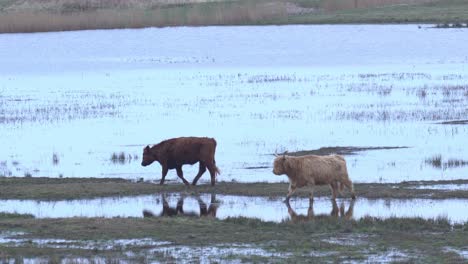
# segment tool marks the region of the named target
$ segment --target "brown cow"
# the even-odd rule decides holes
[[[332,192],[333,199],[335,199],[337,190],[340,184],[346,186],[351,191],[353,200],[355,198],[354,187],[348,176],[346,162],[342,156],[337,155],[323,156],[309,155],[297,157],[284,155],[280,156],[277,156],[274,162],[273,174],[278,175],[287,174],[290,183],[286,201],[288,201],[297,188],[308,186],[310,189],[310,199],[313,200],[313,187],[316,185],[330,185]]]
[[[183,180],[184,184],[189,185],[189,183],[183,176],[182,165],[187,164],[193,165],[199,161],[199,171],[192,183],[194,186],[208,167],[211,177],[211,185],[215,186],[215,178],[220,172],[215,163],[215,159],[216,141],[212,138],[182,137],[165,140],[151,147],[147,145],[144,149],[143,154],[142,166],[146,166],[158,160],[162,167],[162,177],[160,183],[162,186],[169,169],[176,169],[178,177],[179,177]]]

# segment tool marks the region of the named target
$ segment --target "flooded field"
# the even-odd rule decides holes
[[[217,27],[87,31],[31,34],[0,34],[0,144],[0,176],[90,177],[120,177],[130,179],[158,180],[162,171],[159,165],[144,168],[140,166],[142,149],[145,145],[180,136],[213,136],[218,142],[216,161],[222,173],[217,180],[248,182],[266,181],[274,182],[287,180],[270,172],[274,152],[312,150],[328,147],[355,147],[367,149],[346,156],[351,178],[357,182],[399,182],[405,180],[467,179],[468,175],[468,153],[465,145],[468,132],[468,93],[467,46],[462,44],[468,39],[467,29],[435,29],[430,25],[364,25],[350,26]],[[193,179],[198,166],[183,168],[189,181]],[[175,171],[170,171],[167,179],[178,180]]]
[[[51,261],[50,254],[65,263],[121,262],[125,259],[170,262],[189,260],[204,262],[230,260],[268,262],[273,258],[293,262],[375,262],[422,260],[429,263],[448,259],[457,262],[466,260],[467,187],[468,171],[468,67],[468,28],[438,29],[431,25],[324,25],[319,26],[215,27],[152,28],[135,30],[112,30],[0,35],[0,176],[22,178],[4,178],[0,203],[0,254],[9,263],[16,255],[26,262],[37,263]],[[356,183],[390,183],[373,185],[357,184],[358,200],[339,199],[334,203],[322,189],[312,205],[305,196],[294,196],[290,204],[283,203],[286,187],[276,183],[288,180],[272,174],[273,154],[287,151],[293,155],[340,153],[347,161],[350,178]],[[161,165],[141,166],[143,146],[178,136],[208,136],[217,139],[216,162],[221,171],[216,187],[208,190],[203,186],[198,186],[185,195],[174,170],[168,173],[166,186],[154,188],[161,177]],[[126,182],[83,182],[79,177],[130,179]],[[191,182],[199,166],[185,166],[184,177]],[[236,192],[229,192],[230,184],[250,183]],[[209,181],[207,173],[200,180],[200,185]],[[56,178],[61,182],[54,182],[38,176]],[[79,199],[100,196],[105,198]]]

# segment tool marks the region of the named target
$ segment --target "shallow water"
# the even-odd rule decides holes
[[[271,174],[272,152],[307,150],[330,146],[355,146],[359,147],[406,146],[410,148],[365,151],[346,157],[351,178],[357,182],[397,182],[408,180],[468,179],[468,166],[441,169],[428,164],[425,160],[439,154],[444,162],[451,159],[467,160],[468,150],[465,146],[468,126],[462,124],[442,125],[441,121],[467,119],[468,115],[468,55],[468,29],[435,29],[428,25],[420,28],[416,25],[367,25],[333,26],[216,27],[110,30],[0,35],[0,159],[0,175],[9,176],[86,177],[117,177],[153,180],[160,179],[161,166],[140,167],[143,146],[178,136],[214,136],[218,142],[216,161],[222,172],[218,179],[225,181],[235,180],[243,182],[287,180]],[[185,166],[184,171],[187,179],[192,180],[199,166]],[[123,162],[114,162],[111,156],[124,152]],[[167,179],[177,179],[175,171],[170,171]],[[206,174],[201,180],[209,181]]]
[[[379,199],[371,200],[363,198],[359,198],[354,202],[348,199],[338,199],[335,205],[330,198],[315,198],[311,211],[309,211],[309,198],[295,198],[291,200],[289,210],[283,199],[275,198],[253,197],[222,195],[183,196],[180,194],[173,193],[165,195],[149,195],[133,197],[103,198],[89,200],[45,201],[21,200],[0,200],[0,212],[31,214],[38,218],[85,217],[143,217],[143,211],[147,211],[156,217],[163,216],[184,215],[190,217],[215,217],[219,219],[225,219],[229,217],[247,217],[276,222],[287,221],[304,221],[323,216],[341,217],[349,219],[359,219],[366,216],[385,218],[394,217],[421,217],[427,219],[431,219],[439,217],[446,217],[452,222],[461,222],[468,221],[468,201],[464,199],[447,199],[443,200],[417,199],[400,200],[396,199]],[[182,201],[182,209],[176,213],[177,207]],[[167,206],[164,210],[164,199],[166,199]]]
[[[438,184],[434,185],[422,185],[413,187],[411,188],[420,189],[428,189],[447,190],[459,190],[468,191],[468,184]]]

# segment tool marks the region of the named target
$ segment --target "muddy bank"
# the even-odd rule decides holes
[[[126,196],[150,194],[156,194],[164,192],[210,193],[230,195],[274,197],[283,197],[287,194],[288,183],[252,183],[218,182],[214,188],[207,184],[186,187],[181,183],[170,183],[162,186],[151,182],[137,182],[116,178],[99,179],[91,178],[64,178],[60,179],[54,178],[7,178],[0,178],[0,199],[21,199],[54,200],[79,199],[116,196]],[[354,183],[357,196],[370,199],[390,198],[399,199],[423,198],[436,199],[459,198],[468,198],[468,192],[462,188],[455,188],[449,189],[442,187],[447,184],[462,185],[468,184],[468,180],[455,180],[451,181],[420,181],[404,182],[396,184],[364,183]],[[327,186],[319,186],[314,193],[314,197],[330,197],[331,192]],[[308,197],[309,193],[305,190],[298,190],[297,197]],[[349,193],[345,190],[342,198],[350,198]]]

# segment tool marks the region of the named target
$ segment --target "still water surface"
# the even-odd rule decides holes
[[[87,217],[143,217],[143,211],[151,213],[154,217],[165,216],[212,217],[220,219],[239,216],[277,222],[284,221],[304,221],[311,220],[315,217],[329,216],[350,219],[359,219],[366,216],[385,218],[394,217],[421,217],[427,219],[431,219],[439,217],[447,217],[450,221],[455,223],[468,221],[468,201],[464,199],[446,199],[442,200],[424,199],[372,199],[359,198],[354,202],[348,199],[339,199],[334,204],[330,198],[315,198],[311,210],[308,198],[293,198],[289,207],[283,202],[283,198],[276,198],[252,197],[225,195],[214,195],[204,194],[200,196],[184,196],[180,194],[172,193],[165,195],[148,195],[132,197],[101,198],[86,200],[49,201],[21,200],[0,200],[0,212],[31,214],[38,218]],[[181,209],[177,210],[178,205]]]

